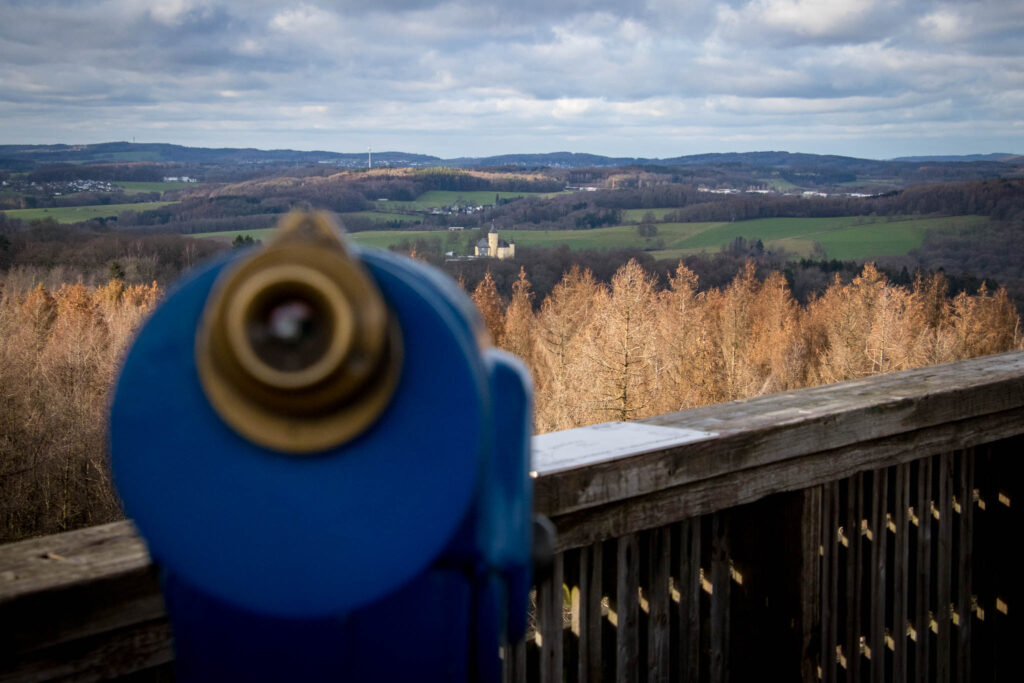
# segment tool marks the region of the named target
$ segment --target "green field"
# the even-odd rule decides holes
[[[37,209],[26,209],[10,210],[3,212],[9,217],[27,221],[46,218],[52,218],[61,223],[73,223],[101,217],[117,216],[126,211],[140,212],[160,208],[173,202],[158,201],[137,203],[81,206],[77,207],[61,207]]]
[[[627,209],[622,211],[622,219],[625,223],[638,224],[642,221],[645,214],[649,212],[653,213],[656,220],[663,220],[668,213],[678,211],[678,208],[652,208],[650,209]]]
[[[338,217],[343,223],[346,217],[355,217],[383,223],[396,221],[404,223],[420,223],[423,217],[416,215],[412,215],[395,212],[379,211],[361,211],[338,214]]]
[[[125,190],[126,194],[135,194],[151,192],[160,192],[198,186],[198,183],[193,183],[177,181],[171,182],[146,182],[124,181],[112,182],[112,184]]]
[[[930,229],[957,230],[983,226],[989,219],[982,216],[959,216],[955,217],[892,220],[857,217],[823,218],[776,218],[734,222],[672,223],[657,224],[658,234],[652,241],[645,240],[637,234],[635,226],[627,225],[587,230],[502,230],[501,237],[520,246],[553,247],[565,244],[572,249],[613,248],[644,248],[661,239],[664,243],[662,248],[651,252],[657,258],[673,258],[705,252],[715,252],[738,237],[753,241],[761,239],[767,248],[781,247],[798,256],[809,256],[814,242],[821,243],[829,259],[850,260],[905,253],[921,244],[925,231]],[[443,230],[360,231],[349,236],[356,242],[368,246],[384,248],[402,241],[423,238],[446,240],[453,234]],[[251,236],[255,239],[266,240],[273,234],[273,229],[198,234],[194,236],[231,241],[238,234]],[[461,252],[468,231],[454,234],[451,239]]]

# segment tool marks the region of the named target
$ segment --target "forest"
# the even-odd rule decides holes
[[[489,270],[469,292],[494,343],[522,358],[533,374],[536,390],[535,429],[539,433],[613,420],[628,420],[708,404],[1021,348],[1020,317],[1003,289],[948,297],[948,284],[941,274],[916,277],[909,286],[894,284],[870,263],[847,284],[836,277],[823,293],[801,306],[778,270],[759,279],[754,261],[745,263],[726,286],[700,288],[698,275],[679,262],[663,290],[637,260],[631,258],[602,283],[589,269],[571,265],[543,299],[537,302],[527,270],[521,267],[507,299],[502,297]],[[159,284],[126,284],[122,271],[111,269],[111,279],[101,285],[36,283],[35,273],[14,268],[0,282],[0,414],[0,542],[110,521],[122,516],[106,466],[106,412],[118,364],[139,325],[164,294]]]
[[[780,192],[715,194],[696,183],[725,183],[754,173],[755,167],[720,159],[711,166],[466,171],[416,168],[342,172],[330,167],[292,168],[282,177],[280,167],[108,163],[32,165],[3,187],[8,202],[28,201],[12,188],[88,175],[97,183],[157,180],[174,168],[206,173],[199,187],[175,187],[147,209],[87,222],[61,225],[53,216],[23,221],[0,212],[0,420],[0,542],[114,520],[122,515],[105,466],[105,414],[118,365],[137,327],[178,276],[221,251],[249,244],[253,238],[218,241],[188,237],[181,233],[268,228],[292,208],[407,212],[446,239],[415,238],[392,248],[445,269],[473,297],[493,342],[524,359],[536,384],[537,433],[614,420],[628,420],[718,402],[1022,348],[1019,311],[1024,309],[1024,179],[986,177],[993,167],[936,166],[925,175],[957,181],[902,187],[873,196],[788,196]],[[757,235],[736,238],[716,251],[659,261],[642,247],[661,223],[853,216],[884,225],[907,216],[985,216],[986,220],[926,233],[919,249],[872,263],[830,260],[821,252],[804,259],[763,244]],[[522,246],[513,261],[445,261],[450,240],[475,241],[479,226],[533,230],[589,229],[636,219],[638,248],[577,250]],[[416,199],[435,191],[494,194],[494,204],[472,214],[423,211]],[[110,199],[152,200],[148,185],[110,191]],[[818,180],[860,170],[841,159],[815,171]],[[382,226],[353,214],[349,230]],[[83,199],[55,195],[34,201],[74,204]],[[557,193],[568,185],[587,183],[594,189]],[[779,176],[761,168],[761,178],[777,182]],[[786,173],[810,173],[809,167],[791,166]],[[531,195],[498,199],[498,191]],[[466,230],[448,234],[448,224],[464,225]]]

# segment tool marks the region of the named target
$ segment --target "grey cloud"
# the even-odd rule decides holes
[[[938,127],[974,120],[979,130],[1022,134],[1018,109],[1024,87],[1024,12],[996,2],[961,3],[848,1],[849,17],[814,0],[766,0],[690,3],[656,0],[641,3],[529,0],[488,2],[286,2],[213,2],[122,0],[65,3],[0,1],[0,105],[7,143],[64,131],[61,140],[71,142],[115,128],[138,128],[177,142],[283,146],[362,147],[366,137],[403,143],[409,151],[441,152],[412,142],[450,146],[485,138],[497,153],[529,144],[540,151],[563,148],[564,139],[594,147],[578,150],[650,155],[638,146],[693,145],[695,139],[718,139],[723,145],[767,139],[846,140],[875,131],[878,137],[929,135]]]

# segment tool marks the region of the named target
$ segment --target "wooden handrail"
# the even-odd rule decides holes
[[[865,471],[910,460],[925,452],[959,449],[1024,433],[1024,352],[1012,352],[698,408],[637,421],[644,425],[689,430],[695,440],[611,458],[586,455],[572,459],[535,451],[535,509],[556,522],[561,550],[757,500],[776,492],[798,490]],[[548,435],[536,437],[542,448]],[[590,427],[571,431],[582,436]]]
[[[624,426],[611,425],[537,437],[535,452],[535,508],[556,522],[559,550],[576,548],[758,500],[776,493],[801,490],[862,472],[904,463],[924,454],[952,451],[1024,434],[1024,352],[1015,352],[661,415]],[[109,678],[165,666],[172,658],[170,633],[163,612],[155,570],[131,523],[125,521],[0,546],[0,680],[45,680],[73,675],[92,679]]]

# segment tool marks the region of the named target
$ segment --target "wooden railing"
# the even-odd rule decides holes
[[[1024,447],[1024,353],[1017,352],[690,410],[623,425],[615,423],[536,438],[536,510],[550,517],[558,530],[557,555],[537,586],[533,625],[525,641],[504,647],[506,681],[759,680],[1010,680],[1018,665],[1011,638],[1019,627],[1014,551],[1019,535],[1019,475]],[[149,558],[129,521],[0,546],[0,681],[169,676],[171,639]]]

